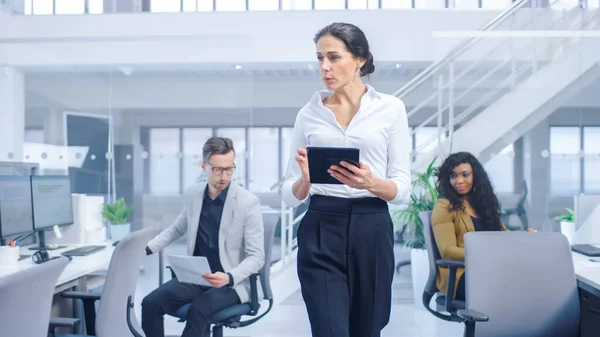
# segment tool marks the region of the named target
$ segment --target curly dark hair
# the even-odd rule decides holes
[[[493,190],[492,185],[486,172],[482,165],[471,153],[465,152],[458,152],[447,157],[439,169],[437,183],[437,189],[440,197],[448,199],[450,204],[450,210],[464,210],[463,197],[451,185],[450,178],[454,168],[461,164],[466,163],[470,164],[472,168],[473,178],[473,185],[471,190],[467,196],[471,206],[484,224],[486,229],[491,231],[502,230],[501,219],[501,210],[499,201]]]

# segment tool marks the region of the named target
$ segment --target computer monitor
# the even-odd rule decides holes
[[[31,206],[32,202],[31,195],[31,184],[29,176],[0,176],[0,240],[28,233],[33,231],[33,220]]]
[[[44,232],[51,229],[55,226],[61,226],[72,225],[74,221],[73,216],[71,185],[69,176],[61,176],[49,175],[47,176],[31,176],[31,191],[33,210],[33,216],[34,230],[38,231],[39,243],[39,247],[29,248],[33,250],[42,249],[46,250],[63,248],[66,246],[50,246],[46,245]]]

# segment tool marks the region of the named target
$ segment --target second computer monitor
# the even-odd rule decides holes
[[[31,176],[31,190],[33,206],[33,212],[34,226],[35,230],[43,230],[52,228],[54,226],[73,225],[73,211],[70,176]]]
[[[33,231],[33,222],[31,208],[31,185],[29,176],[0,176],[0,239],[27,233]]]

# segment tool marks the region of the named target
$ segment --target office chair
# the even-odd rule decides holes
[[[112,255],[102,292],[101,294],[88,292],[67,291],[62,294],[63,297],[83,300],[84,305],[85,323],[88,335],[60,335],[56,337],[76,337],[91,336],[104,337],[129,336],[133,334],[138,337],[142,335],[136,332],[142,330],[134,315],[130,312],[133,308],[133,300],[137,283],[142,260],[145,255],[144,251],[147,243],[156,234],[154,230],[146,229],[130,233],[117,244]],[[96,314],[95,307],[95,301],[100,301]]]
[[[234,328],[244,327],[252,324],[256,322],[266,315],[271,309],[273,305],[273,297],[270,282],[270,272],[272,255],[272,251],[275,233],[276,223],[271,223],[264,226],[265,259],[265,263],[258,274],[254,274],[250,276],[250,283],[251,287],[250,302],[235,305],[215,313],[209,320],[213,326],[212,331],[212,337],[223,337],[223,327]],[[241,316],[256,316],[260,307],[260,303],[258,297],[258,286],[257,282],[259,277],[265,299],[269,301],[269,306],[263,314],[252,319],[241,321]],[[179,318],[179,322],[185,322],[187,318],[187,313],[191,304],[186,304],[170,315]]]
[[[465,337],[497,337],[501,336],[522,337],[579,337],[580,303],[577,284],[570,246],[566,238],[561,233],[547,232],[532,233],[524,232],[470,232],[465,235],[466,295],[467,300],[466,311],[459,310],[457,314],[465,320]],[[489,317],[488,322],[475,324],[485,316],[471,310],[479,311]]]
[[[522,229],[527,231],[528,227],[528,221],[525,207],[525,203],[527,199],[528,193],[528,189],[526,181],[523,181],[523,190],[521,196],[519,200],[514,208],[506,209],[501,209],[501,217],[503,222],[508,229],[513,230],[517,230],[521,228],[521,227],[510,226],[509,221],[511,215],[517,215],[521,223]]]
[[[0,336],[11,337],[44,337],[48,336],[52,301],[56,285],[61,274],[67,265],[69,261],[65,256],[41,264],[32,266],[9,276],[0,278]]]
[[[437,289],[436,282],[436,277],[438,273],[438,266],[445,268],[449,268],[449,272],[447,285],[446,294],[454,294],[457,267],[464,267],[463,261],[442,260],[438,248],[432,229],[431,218],[432,211],[424,211],[419,213],[419,219],[423,225],[428,254],[429,268],[429,276],[424,291],[422,301],[426,309],[435,316],[446,321],[463,322],[463,319],[457,315],[457,310],[465,309],[465,301],[455,300],[451,297],[445,295]],[[436,309],[431,308],[430,302],[435,295]]]

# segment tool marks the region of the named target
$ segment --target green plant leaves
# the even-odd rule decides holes
[[[412,191],[410,204],[405,208],[400,210],[396,210],[391,212],[393,218],[395,219],[396,231],[401,232],[403,244],[408,247],[420,249],[426,249],[423,225],[418,218],[418,214],[423,211],[431,211],[439,197],[436,187],[435,180],[439,171],[438,167],[434,165],[437,159],[435,157],[424,172],[413,172]]]
[[[553,219],[563,222],[574,222],[574,220],[575,214],[573,210],[569,208],[566,208],[568,214],[564,214],[556,217]]]
[[[127,224],[127,217],[133,209],[133,207],[128,207],[123,198],[119,198],[114,204],[105,204],[103,207],[102,214],[105,219],[110,223],[114,225],[115,224]]]

